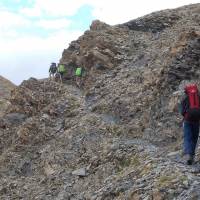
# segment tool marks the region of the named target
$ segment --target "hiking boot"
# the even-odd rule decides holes
[[[184,157],[184,159],[187,165],[192,165],[194,161],[194,156],[189,154],[186,154]]]

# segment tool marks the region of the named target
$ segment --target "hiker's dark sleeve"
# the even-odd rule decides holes
[[[178,109],[180,114],[183,116],[185,115],[187,108],[187,99],[188,98],[184,97],[179,104]]]

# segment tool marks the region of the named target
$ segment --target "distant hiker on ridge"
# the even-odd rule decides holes
[[[61,83],[63,82],[63,78],[65,73],[66,73],[66,68],[64,64],[63,63],[59,63],[61,64],[58,64],[58,68],[57,71],[59,75]]]
[[[49,76],[50,80],[52,77],[53,79],[54,80],[56,72],[57,72],[57,68],[56,63],[52,62],[54,63],[51,63],[49,70]]]
[[[184,117],[183,122],[183,130],[184,134],[183,149],[184,157],[187,165],[192,165],[194,161],[195,151],[199,135],[199,131],[200,111],[200,98],[197,86],[198,85],[192,84],[188,85],[184,88],[185,95],[180,104],[179,105],[179,111],[183,116]]]
[[[75,72],[76,80],[76,84],[80,89],[82,87],[83,83],[83,68],[81,67],[77,67]]]

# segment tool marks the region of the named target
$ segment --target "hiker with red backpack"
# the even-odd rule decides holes
[[[196,84],[192,84],[188,85],[184,88],[185,96],[181,102],[179,108],[180,113],[184,116],[183,123],[184,140],[183,145],[183,151],[186,163],[186,164],[191,165],[192,165],[194,161],[195,151],[199,135],[199,131],[200,111],[200,98],[197,86]]]

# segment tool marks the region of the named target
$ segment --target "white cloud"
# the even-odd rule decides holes
[[[22,13],[28,16],[42,16],[42,14],[52,16],[58,17],[65,16],[71,16],[75,15],[78,9],[88,1],[86,0],[76,0],[72,2],[71,0],[35,0],[35,3],[33,7],[31,8],[25,8],[21,10],[21,14]]]
[[[30,24],[30,21],[29,21],[17,14],[6,11],[0,11],[0,29],[3,30],[1,29],[6,29],[15,27],[19,27],[26,26]]]
[[[171,0],[166,1],[154,0],[109,0],[111,1],[105,0],[76,0],[72,2],[71,0],[35,0],[35,5],[31,8],[26,8],[20,11],[28,16],[41,16],[42,13],[50,16],[62,17],[60,16],[71,16],[77,13],[79,8],[84,5],[90,5],[94,8],[93,13],[94,17],[103,21],[109,24],[116,24],[125,22],[138,17],[142,16],[151,12],[169,8],[173,8],[185,5],[192,3],[199,3],[199,0],[181,0],[177,1]]]
[[[31,17],[37,17],[41,16],[42,13],[41,8],[35,6],[31,8],[22,8],[20,11],[20,13],[26,16]]]
[[[19,28],[22,28],[27,27],[31,25],[31,22],[23,17],[17,14],[6,11],[0,11],[0,38],[4,40],[6,40],[6,38],[15,38],[20,37]],[[1,42],[0,45],[1,47]]]
[[[174,8],[192,3],[199,3],[199,1],[197,0],[181,0],[177,1],[171,0],[166,1],[154,0],[132,0],[114,1],[100,0],[102,1],[96,0],[88,0],[89,3],[94,6],[93,14],[96,18],[107,23],[112,25],[122,23],[142,16],[149,13],[164,9],[173,8]]]
[[[44,38],[37,36],[31,36],[21,37],[13,39],[6,39],[1,38],[0,41],[1,46],[0,50],[0,54],[2,55],[7,54],[10,56],[12,54],[16,54],[14,55],[21,54],[25,54],[37,52],[50,51],[61,51],[65,48],[67,48],[68,44],[73,40],[77,39],[84,32],[80,31],[69,31],[66,30],[62,31],[58,31],[53,33],[48,37]]]
[[[66,19],[56,19],[54,20],[41,20],[36,23],[36,25],[42,28],[47,29],[57,29],[68,28],[71,23],[71,21]]]

